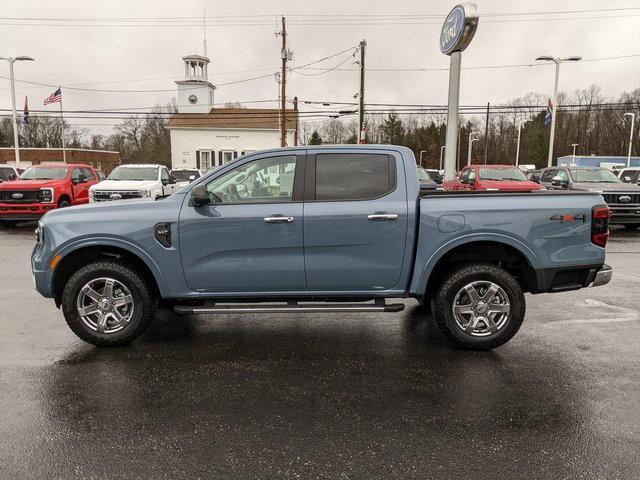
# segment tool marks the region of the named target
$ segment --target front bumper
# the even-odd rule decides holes
[[[56,208],[56,204],[52,203],[24,203],[20,204],[16,203],[0,203],[0,220],[28,221],[37,219],[41,217],[46,213]]]
[[[590,286],[593,287],[601,286],[609,283],[611,280],[613,274],[613,270],[611,266],[604,264],[601,269],[597,271],[593,281]]]

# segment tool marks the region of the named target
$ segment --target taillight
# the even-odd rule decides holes
[[[605,247],[609,237],[609,231],[610,209],[605,205],[593,206],[592,211],[591,239],[594,244],[604,248]]]

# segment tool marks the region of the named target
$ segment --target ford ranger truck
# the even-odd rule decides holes
[[[420,192],[415,157],[408,148],[385,145],[298,147],[251,153],[206,174],[174,194],[156,201],[108,202],[49,212],[39,223],[31,263],[37,291],[60,307],[69,327],[83,340],[102,347],[130,343],[151,324],[158,306],[172,309],[179,314],[282,313],[401,312],[407,302],[392,299],[415,299],[423,304],[425,316],[431,307],[438,326],[450,340],[470,349],[489,349],[506,343],[519,329],[525,317],[525,293],[559,292],[606,284],[613,272],[605,263],[609,211],[600,194],[589,192]]]
[[[10,226],[20,221],[36,220],[49,211],[60,208],[88,203],[88,191],[91,185],[95,184],[98,180],[97,172],[90,166],[82,164],[42,164],[30,167],[16,180],[0,183],[0,226]]]
[[[521,169],[513,165],[468,165],[462,170],[456,180],[451,182],[444,182],[444,190],[498,191],[512,192],[545,190],[544,186],[527,179]]]
[[[129,200],[151,199],[175,193],[177,183],[175,179],[166,166],[154,164],[127,164],[119,166],[112,171],[106,179],[93,186],[89,192],[90,203],[120,200]]]

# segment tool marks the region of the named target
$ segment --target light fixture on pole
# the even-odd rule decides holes
[[[519,121],[518,127],[517,144],[516,155],[515,162],[515,166],[519,166],[519,157],[520,145],[521,137],[522,121]]]
[[[576,151],[576,147],[580,144],[575,143],[571,145],[573,147],[572,160],[572,165],[574,165],[576,164],[575,159]]]
[[[12,110],[12,118],[14,138],[15,160],[16,169],[20,167],[19,146],[19,138],[17,126],[16,115],[15,83],[13,62],[20,61],[34,61],[34,58],[28,56],[8,57],[0,56],[0,60],[6,60],[9,64],[10,82],[11,88]]]
[[[440,167],[439,165],[440,172],[443,168],[443,154],[446,147],[444,145],[440,147]]]
[[[468,158],[467,165],[471,165],[471,160],[472,146],[473,142],[478,140],[478,138],[473,138],[474,136],[479,134],[481,132],[473,131],[469,134],[468,149]]]
[[[559,68],[561,63],[566,62],[576,62],[583,58],[579,56],[572,56],[564,58],[545,56],[541,56],[536,58],[537,61],[547,61],[555,63],[555,79],[553,96],[552,101],[552,114],[549,149],[548,154],[548,167],[552,166],[553,153],[555,130],[556,121],[557,103],[559,80]]]
[[[629,144],[627,162],[626,166],[630,168],[630,162],[632,150],[633,135],[634,127],[635,113],[625,113],[624,116],[630,116],[631,118],[631,126]]]

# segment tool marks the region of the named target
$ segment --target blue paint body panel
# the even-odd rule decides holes
[[[32,264],[37,290],[46,297],[53,297],[53,270],[48,265],[55,255],[67,256],[81,248],[106,246],[123,249],[140,258],[155,278],[161,297],[168,299],[192,298],[324,296],[341,297],[422,297],[430,274],[439,260],[454,248],[469,242],[490,241],[506,244],[521,252],[534,269],[596,265],[604,264],[604,249],[590,243],[591,207],[604,203],[601,196],[595,193],[563,194],[548,192],[501,194],[463,194],[442,192],[420,197],[415,157],[408,148],[385,145],[360,145],[281,149],[252,153],[209,173],[170,197],[159,201],[112,202],[54,210],[43,217],[45,231],[44,242],[33,249]],[[396,188],[389,194],[373,200],[327,202],[298,200],[286,203],[189,206],[191,191],[199,183],[206,183],[240,165],[267,156],[282,154],[307,156],[317,153],[363,152],[390,154],[396,161]],[[171,223],[173,245],[166,249],[154,238],[154,225],[162,222]],[[560,213],[585,213],[585,221],[565,223],[549,219]],[[378,222],[366,218],[377,211],[398,214],[397,220]],[[263,217],[284,215],[296,218],[292,223],[266,224]]]

